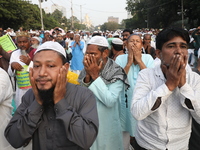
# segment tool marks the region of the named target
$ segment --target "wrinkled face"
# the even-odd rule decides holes
[[[18,37],[17,39],[17,43],[18,47],[22,50],[28,50],[30,46],[31,43],[30,42],[28,38],[29,37]]]
[[[145,41],[143,42],[147,44],[151,43],[151,36],[149,35],[145,35],[143,41]]]
[[[39,41],[34,38],[31,38],[31,45],[39,45]]]
[[[130,35],[130,33],[129,32],[125,32],[122,34],[123,40],[128,38]]]
[[[42,51],[38,52],[34,55],[33,62],[33,78],[35,79],[37,88],[40,90],[49,90],[50,88],[55,87],[57,80],[58,75],[60,71],[60,69],[63,65],[62,59],[61,58],[58,54],[57,52],[50,50],[46,50],[48,51]],[[66,69],[68,69],[67,66]]]
[[[170,63],[173,57],[177,55],[181,55],[182,59],[184,57],[182,56],[187,56],[188,54],[187,48],[188,50],[187,42],[185,41],[180,37],[175,37],[173,38],[167,42],[163,44],[162,48],[163,49],[158,51],[160,59],[161,59],[162,64],[167,65],[165,66],[169,66]]]
[[[98,46],[96,45],[89,45],[87,46],[86,55],[93,55],[94,56],[97,63],[101,62],[99,61],[104,61],[104,65],[105,63],[105,58],[109,55],[106,53],[106,49],[104,52],[102,52],[98,50]]]
[[[132,35],[127,41],[127,48],[130,49],[131,49],[132,45],[137,45],[135,46],[139,49],[142,49],[143,45],[142,42],[142,38],[141,40],[140,36],[136,35]]]

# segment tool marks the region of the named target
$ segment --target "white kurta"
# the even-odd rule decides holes
[[[1,67],[0,70],[0,104],[0,150],[14,150],[10,144],[7,141],[4,135],[4,131],[12,116],[11,117],[13,106],[12,108],[12,103],[13,91],[12,86],[8,75]]]

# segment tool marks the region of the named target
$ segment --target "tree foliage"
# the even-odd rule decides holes
[[[118,27],[120,27],[118,23],[114,22],[106,22],[102,25],[101,26],[101,30],[104,31],[109,30],[110,31],[114,31],[118,29],[120,28]]]
[[[162,28],[174,25],[177,26],[182,26],[182,22],[181,3],[182,0],[168,0],[170,1],[162,0],[139,0],[134,3],[133,0],[127,0],[127,5],[126,10],[132,13],[133,18],[124,20],[125,24],[126,24],[126,28],[147,28],[145,27],[152,28]],[[198,15],[200,12],[200,1],[194,0],[183,0],[184,27],[188,28],[197,27],[200,23],[200,16]]]
[[[40,10],[38,6],[30,3],[28,1],[18,0],[1,0],[0,5],[0,27],[2,27],[5,29],[9,27],[14,29],[15,30],[20,29],[18,28],[22,26],[25,29],[41,29],[41,23]],[[43,9],[42,11],[43,17],[44,29],[51,29],[55,27],[58,27],[70,29],[71,27],[71,20],[64,17],[63,16],[62,12],[58,10],[56,10],[51,14],[46,14]],[[75,17],[74,24],[76,28],[82,27],[80,28],[85,28],[85,26],[79,24],[79,20]]]

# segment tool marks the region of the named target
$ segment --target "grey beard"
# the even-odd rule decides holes
[[[37,49],[39,45],[37,44],[33,44],[31,47],[35,49]]]

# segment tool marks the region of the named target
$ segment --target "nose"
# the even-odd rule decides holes
[[[40,77],[47,76],[46,68],[43,66],[42,65],[39,71],[39,75]]]
[[[180,46],[176,46],[175,54],[181,54],[183,52]]]

